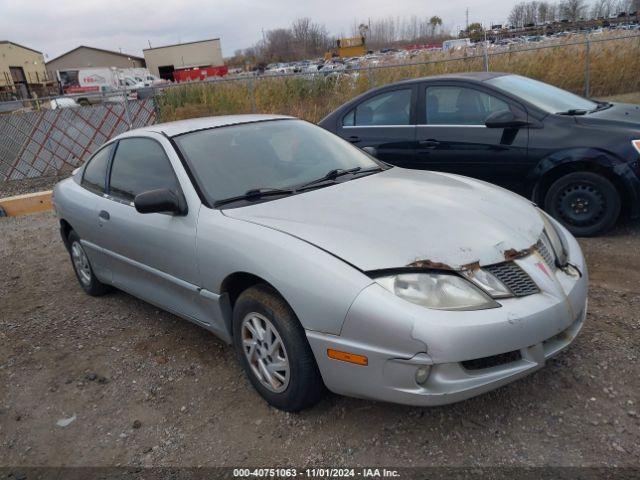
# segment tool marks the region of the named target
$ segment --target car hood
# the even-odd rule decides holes
[[[640,131],[640,105],[616,103],[609,108],[586,115],[574,117],[578,124],[597,126],[612,126],[629,127]]]
[[[528,200],[498,187],[462,176],[423,171],[406,170],[396,167],[383,172],[300,194],[254,205],[224,210],[226,216],[250,222],[281,231],[315,245],[364,271],[404,267],[412,264],[457,269],[476,262],[485,265],[501,262],[518,252],[532,247],[539,240],[543,227],[540,216]]]

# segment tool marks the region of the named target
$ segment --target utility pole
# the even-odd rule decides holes
[[[469,26],[469,9],[467,6],[466,11],[466,30],[468,34]]]

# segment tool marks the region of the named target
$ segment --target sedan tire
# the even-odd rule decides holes
[[[596,236],[605,232],[611,228],[617,220],[621,209],[621,202],[619,193],[611,181],[601,175],[590,172],[574,172],[560,178],[551,185],[545,197],[545,210],[558,220],[574,235],[584,237]]]
[[[72,230],[69,234],[68,239],[69,251],[73,268],[80,285],[86,293],[92,296],[100,296],[110,291],[111,287],[102,283],[96,278],[87,255],[76,232]]]
[[[245,290],[237,299],[233,312],[233,332],[234,346],[239,360],[253,386],[267,402],[276,408],[286,411],[298,411],[312,406],[320,400],[324,391],[324,385],[303,328],[289,306],[280,295],[267,285],[259,285]]]

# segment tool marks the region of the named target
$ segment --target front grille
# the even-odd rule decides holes
[[[463,367],[467,370],[480,370],[510,363],[521,360],[522,356],[518,350],[505,353],[482,358],[465,361],[461,362]]]
[[[500,280],[512,293],[515,297],[520,297],[539,293],[539,289],[527,273],[522,270],[515,262],[506,262],[485,267],[483,268]]]
[[[537,242],[536,248],[547,264],[550,268],[555,268],[555,258],[549,247],[547,245],[545,241],[542,239]]]

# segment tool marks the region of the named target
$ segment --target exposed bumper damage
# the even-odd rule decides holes
[[[513,261],[529,275],[540,289],[540,293],[518,298],[499,299],[502,308],[465,312],[428,310],[400,299],[376,284],[366,287],[353,303],[339,336],[308,331],[307,335],[327,387],[334,392],[347,395],[413,405],[431,406],[457,402],[499,387],[524,376],[544,366],[545,362],[572,343],[582,327],[587,311],[587,271],[583,256],[577,243],[571,236],[567,236],[569,260],[580,273],[540,267],[547,264],[534,246],[523,250],[503,252],[505,260]],[[326,353],[327,348],[351,352],[368,357],[368,366],[361,366],[329,359]],[[445,269],[445,265],[424,261],[412,267]],[[428,379],[420,384],[415,378],[419,367],[428,370]]]

